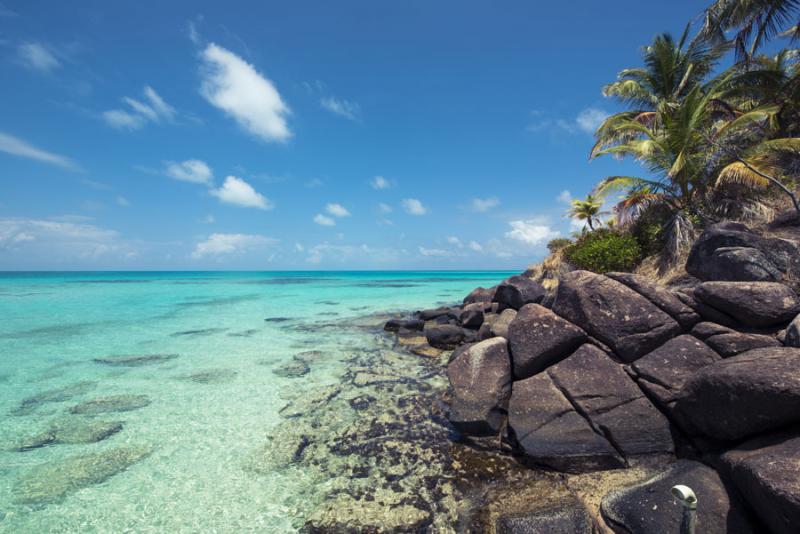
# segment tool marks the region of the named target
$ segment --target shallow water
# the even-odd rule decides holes
[[[327,386],[348,384],[376,388],[363,400],[343,391],[325,418],[341,419],[343,427],[372,396],[386,395],[371,404],[381,411],[403,392],[399,381],[386,390],[379,385],[393,381],[354,375],[354,370],[380,365],[384,372],[417,374],[416,389],[429,374],[420,358],[396,351],[378,329],[385,312],[416,309],[458,301],[476,286],[491,286],[512,272],[468,272],[238,273],[120,273],[0,274],[0,470],[0,532],[195,532],[294,531],[332,495],[334,471],[313,467],[313,459],[287,469],[275,467],[261,455],[253,468],[254,456],[289,427],[311,422],[324,408],[301,404]],[[294,354],[317,350],[302,357],[308,372],[299,364],[275,374],[276,368],[293,361]],[[292,419],[279,412],[292,400],[299,415]],[[118,421],[123,429],[107,436],[99,431]],[[62,432],[78,421],[87,432]],[[443,388],[440,376],[432,379],[432,387]],[[37,444],[19,453],[21,442]]]

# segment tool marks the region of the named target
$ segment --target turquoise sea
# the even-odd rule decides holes
[[[354,494],[348,484],[360,478],[387,479],[385,464],[373,462],[367,471],[319,462],[300,447],[289,454],[304,461],[279,461],[296,428],[307,428],[313,442],[315,431],[339,436],[365,417],[358,411],[368,405],[378,421],[382,410],[394,410],[398,399],[446,387],[442,377],[424,357],[409,354],[379,330],[387,315],[459,301],[475,286],[491,286],[511,272],[144,272],[0,273],[0,532],[291,532],[301,528],[310,515],[323,513],[327,501]],[[342,453],[336,457],[357,464],[359,459]]]

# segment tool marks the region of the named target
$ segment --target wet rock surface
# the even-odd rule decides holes
[[[231,369],[219,368],[211,369],[202,370],[179,376],[178,379],[183,381],[206,385],[225,384],[233,382],[237,376],[237,372]]]
[[[279,377],[290,378],[298,378],[303,376],[310,372],[310,367],[306,361],[298,359],[293,359],[273,369],[272,373]]]
[[[69,457],[64,459],[46,463],[33,467],[16,482],[13,489],[15,504],[23,504],[40,505],[57,502],[69,495],[91,485],[98,484],[121,472],[150,455],[152,448],[148,446],[126,446],[91,454]]]
[[[93,361],[97,363],[111,366],[126,367],[137,367],[158,364],[177,358],[178,354],[148,354],[146,355],[138,355],[116,356],[101,358],[95,358]]]
[[[72,407],[69,411],[74,414],[91,415],[96,415],[105,413],[124,412],[136,410],[148,406],[151,402],[150,398],[145,395],[113,395],[115,396],[102,397],[84,402]]]
[[[51,424],[48,430],[25,438],[19,441],[15,448],[22,452],[50,445],[65,444],[85,444],[99,442],[123,430],[123,423],[119,421],[105,421],[94,419],[78,417],[64,417]]]
[[[45,404],[65,402],[90,391],[96,387],[97,383],[89,381],[82,381],[70,385],[59,388],[44,391],[30,397],[24,399],[17,408],[12,411],[10,415],[21,416],[29,415],[33,413]]]

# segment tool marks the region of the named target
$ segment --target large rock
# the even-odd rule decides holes
[[[669,341],[654,351],[648,354],[631,364],[631,368],[635,374],[639,385],[664,411],[671,413],[679,392],[687,380],[701,369],[720,360],[719,356],[701,341],[689,335],[682,335]]]
[[[428,309],[418,312],[418,317],[423,321],[428,321],[440,318],[453,319],[453,320],[457,319],[460,309],[445,307],[439,307],[441,308]]]
[[[776,338],[770,336],[757,334],[750,334],[733,331],[712,336],[706,339],[706,343],[723,357],[727,358],[753,349],[780,346],[780,344]]]
[[[606,521],[617,532],[629,534],[680,534],[683,506],[672,496],[671,488],[677,484],[687,485],[693,489],[698,498],[698,506],[696,518],[696,532],[704,534],[747,534],[756,532],[734,496],[729,492],[716,472],[703,464],[693,461],[681,460],[653,478],[629,488],[611,492],[602,499],[601,512]]]
[[[785,239],[764,237],[752,232],[742,224],[728,222],[714,225],[708,228],[694,243],[686,264],[686,271],[697,278],[707,281],[717,280],[728,281],[776,281],[788,274],[796,276],[800,269],[800,249],[796,243]]]
[[[424,326],[424,321],[421,319],[391,319],[385,323],[384,328],[385,331],[397,332],[403,329],[415,331],[422,331]]]
[[[696,287],[694,293],[697,299],[711,306],[728,314],[744,325],[757,328],[783,324],[792,320],[800,311],[800,299],[794,291],[786,285],[770,282],[706,282]]]
[[[605,276],[585,271],[575,271],[565,275],[560,282],[552,309],[556,313],[582,328],[588,333],[610,347],[621,359],[628,362],[634,361],[680,333],[681,327],[673,318],[638,293],[623,284]]]
[[[449,350],[454,348],[463,342],[465,338],[464,330],[458,326],[447,324],[441,325],[432,325],[426,326],[424,333],[429,345],[436,348],[445,349]]]
[[[588,421],[575,411],[569,402],[558,389],[546,373],[540,374],[514,383],[508,411],[509,415],[508,425],[510,438],[525,455],[530,463],[545,465],[560,471],[579,472],[622,467],[624,463],[616,451],[606,439],[593,430]]]
[[[505,414],[511,392],[511,364],[505,338],[495,337],[469,346],[455,353],[447,368],[447,373],[453,392],[450,414],[450,420],[456,428],[467,434],[476,435],[497,435],[505,419]]]
[[[607,273],[607,276],[624,284],[644,297],[668,314],[680,324],[683,329],[687,330],[700,321],[700,317],[692,308],[685,304],[676,296],[668,290],[658,284],[654,283],[642,276],[630,273],[618,273]]]
[[[463,304],[469,304],[477,302],[493,302],[496,290],[496,286],[493,287],[487,288],[479,287],[475,289],[466,296],[463,300]]]
[[[476,302],[464,306],[459,317],[459,321],[463,327],[473,329],[479,329],[484,321],[484,312],[487,311],[487,303],[483,302]],[[491,308],[489,305],[489,311]]]
[[[508,334],[510,325],[516,317],[517,311],[513,309],[506,309],[499,314],[491,324],[491,331],[494,336],[498,336],[508,338]]]
[[[541,302],[547,292],[542,285],[532,279],[521,276],[513,276],[498,284],[493,301],[500,303],[501,308],[511,308],[517,310],[530,303],[537,303]]]
[[[708,322],[723,325],[730,327],[739,327],[738,322],[733,317],[706,304],[699,300],[694,296],[693,289],[685,289],[683,290],[678,290],[675,294],[680,300],[690,307],[701,317],[704,322]]]
[[[720,462],[723,475],[734,483],[751,507],[772,532],[779,534],[796,534],[800,525],[800,434],[793,432],[758,438],[745,443],[723,455]]]
[[[508,339],[512,357],[514,378],[518,380],[535,375],[568,356],[586,340],[586,334],[583,330],[558,316],[551,311],[538,304],[529,304],[522,307],[508,327]]]
[[[716,439],[734,440],[800,421],[800,375],[797,371],[800,366],[800,349],[784,347],[775,347],[752,350],[715,363],[702,369],[687,381],[680,393],[675,412],[686,428]]]
[[[791,322],[786,331],[785,340],[785,345],[792,347],[800,347],[800,315],[799,315]]]
[[[578,407],[581,413],[588,418],[595,428],[608,437],[618,450],[627,457],[655,453],[672,453],[674,448],[668,421],[644,396],[641,390],[619,364],[615,362],[605,353],[595,346],[586,344],[569,357],[549,369],[548,373],[553,381],[573,405]]]

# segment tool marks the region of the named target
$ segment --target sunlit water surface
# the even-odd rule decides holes
[[[420,272],[192,273],[114,273],[0,274],[0,532],[290,532],[303,523],[301,502],[319,481],[305,480],[302,471],[253,474],[242,467],[248,456],[282,420],[278,412],[292,395],[341,380],[347,369],[346,359],[373,346],[381,334],[367,328],[330,328],[330,322],[347,323],[366,316],[458,301],[474,287],[493,285],[510,272]],[[75,487],[53,494],[36,466],[57,466],[66,459],[123,448],[150,453],[100,481],[80,479]],[[124,429],[96,443],[52,444],[18,452],[19,443],[78,417],[85,421],[121,421]],[[84,401],[119,395],[145,396],[151,404],[129,411],[77,416],[69,411]],[[300,351],[321,350],[327,355],[300,378],[280,377],[272,371]],[[94,360],[133,355],[169,355],[137,366],[108,365]],[[36,493],[37,484],[44,486],[44,496]]]

